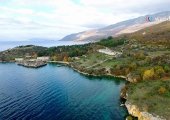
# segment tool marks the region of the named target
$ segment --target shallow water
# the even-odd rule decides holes
[[[65,66],[61,66],[56,64],[48,64],[47,66],[37,69],[27,68],[20,66],[18,66],[14,63],[0,63],[0,119],[5,120],[123,120],[127,112],[125,108],[120,107],[119,99],[120,91],[121,87],[125,84],[124,80],[114,78],[114,79],[103,77],[99,78],[95,77],[87,77],[76,72],[70,68]]]

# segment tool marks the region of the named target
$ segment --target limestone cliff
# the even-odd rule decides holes
[[[167,120],[163,118],[162,118],[158,116],[155,116],[149,113],[144,111],[140,111],[140,108],[139,110],[138,106],[132,104],[128,101],[126,101],[125,106],[127,107],[129,114],[130,114],[135,117],[138,117],[138,120]]]

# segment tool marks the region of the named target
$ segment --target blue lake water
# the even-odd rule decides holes
[[[0,63],[0,120],[124,120],[127,113],[126,109],[120,106],[119,98],[120,92],[121,87],[125,84],[124,80],[114,78],[98,77],[88,77],[80,74],[68,67],[55,64],[49,64],[44,67],[36,69],[22,67],[17,65],[14,63]]]

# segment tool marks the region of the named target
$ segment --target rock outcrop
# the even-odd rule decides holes
[[[130,82],[131,83],[136,83],[137,81],[137,80],[130,72],[127,76],[126,80]]]
[[[140,111],[139,107],[130,103],[131,102],[126,101],[125,106],[127,107],[129,114],[130,114],[135,117],[138,117],[138,120],[167,120],[163,118],[162,118],[159,116],[155,116],[149,113],[144,111]]]

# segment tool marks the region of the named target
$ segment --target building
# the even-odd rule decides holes
[[[15,58],[15,61],[20,62],[18,61],[23,61],[25,59],[23,58]]]
[[[37,57],[37,60],[43,61],[47,61],[46,62],[50,60],[50,57],[48,56],[44,56],[42,57]]]
[[[99,49],[98,52],[106,54],[111,56],[118,57],[122,54],[121,52],[113,51],[108,48],[104,49]]]

